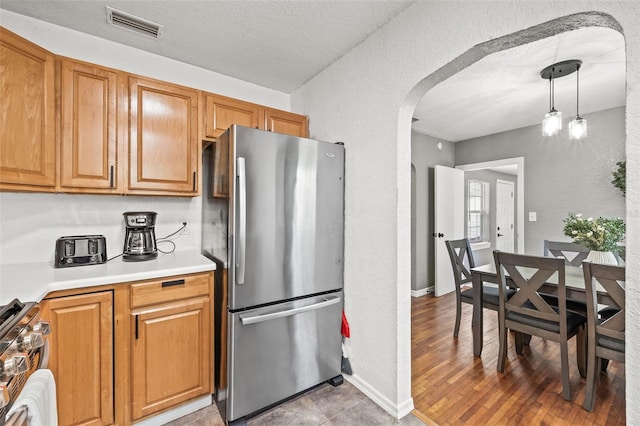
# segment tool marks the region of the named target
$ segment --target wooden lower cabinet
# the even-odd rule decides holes
[[[212,330],[209,297],[185,300],[158,306],[152,306],[140,312],[132,313],[135,333],[132,337],[132,358],[131,371],[132,400],[131,413],[133,421],[210,392],[212,364],[210,335]]]
[[[212,393],[213,359],[213,273],[197,273],[188,275],[148,280],[131,284],[130,340],[131,356],[130,376],[131,386],[131,420],[135,421],[200,396]]]
[[[40,302],[41,318],[51,324],[49,367],[56,381],[59,425],[130,425],[139,420],[178,406],[193,399],[212,393],[213,379],[213,271],[139,281],[53,292]]]
[[[58,424],[63,425],[106,425],[114,423],[113,382],[113,291],[93,293],[49,299],[41,302],[42,318],[50,321],[51,326],[49,367],[53,373],[56,383],[58,411]]]

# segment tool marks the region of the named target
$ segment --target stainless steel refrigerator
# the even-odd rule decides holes
[[[341,323],[343,278],[344,178],[344,148],[342,144],[323,142],[233,125],[220,139],[222,146],[228,147],[229,159],[228,261],[228,389],[226,411],[227,421],[235,422],[309,388],[334,378],[341,379]]]

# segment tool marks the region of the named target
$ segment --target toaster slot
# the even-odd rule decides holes
[[[70,257],[75,255],[75,241],[71,240],[67,240],[64,244],[64,249],[65,257]]]

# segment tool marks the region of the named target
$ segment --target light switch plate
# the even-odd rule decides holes
[[[529,221],[531,222],[533,222],[537,221],[537,216],[536,212],[529,212]]]

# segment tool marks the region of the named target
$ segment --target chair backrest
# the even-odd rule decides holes
[[[540,319],[559,323],[559,333],[566,335],[566,306],[565,267],[564,260],[560,258],[533,256],[496,251],[494,257],[499,284],[500,309],[504,311],[504,316],[509,312],[522,314]],[[541,296],[538,291],[545,282],[557,283],[558,311],[554,310]],[[506,298],[506,286],[516,288],[517,292],[510,298]]]
[[[456,291],[459,291],[460,286],[467,283],[470,283],[472,279],[470,268],[475,267],[475,264],[472,251],[470,245],[469,240],[465,238],[466,239],[452,240],[445,241],[451,262],[456,286]]]
[[[552,256],[564,258],[567,265],[579,267],[586,258],[590,251],[591,250],[579,244],[571,242],[564,242],[544,240],[544,256]]]
[[[613,338],[625,342],[625,267],[621,266],[611,265],[597,264],[589,262],[583,262],[583,269],[587,299],[587,314],[589,319],[595,319],[588,321],[587,326],[590,333],[594,332],[598,335]],[[612,300],[613,303],[607,302],[611,311],[615,314],[603,316],[602,321],[595,321],[598,316],[598,307],[597,292],[605,291]]]

